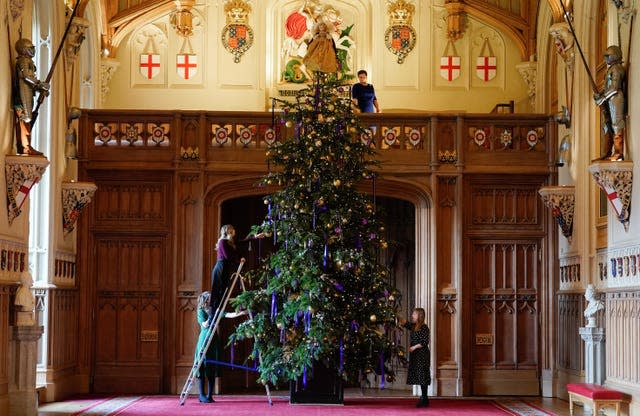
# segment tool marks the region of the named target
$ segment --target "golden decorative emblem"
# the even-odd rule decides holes
[[[233,54],[235,63],[239,63],[242,56],[253,44],[254,34],[252,29],[248,24],[248,16],[252,9],[248,3],[242,0],[230,0],[225,5],[224,9],[226,16],[226,25],[222,31],[222,43],[226,50]]]
[[[403,0],[398,0],[389,4],[387,11],[390,20],[390,24],[385,33],[385,44],[389,51],[396,55],[398,64],[402,64],[405,58],[415,46],[417,37],[415,30],[411,25],[413,15],[415,11],[415,6]]]

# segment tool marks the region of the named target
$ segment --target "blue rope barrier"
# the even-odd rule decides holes
[[[215,360],[207,359],[203,361],[207,364],[212,364],[226,366],[233,368],[243,369],[249,371],[259,372],[259,369],[257,368],[239,365],[226,362],[219,361]]]

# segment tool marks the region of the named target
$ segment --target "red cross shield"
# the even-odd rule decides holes
[[[449,81],[457,79],[460,75],[460,67],[461,58],[458,56],[442,56],[440,59],[440,73],[441,77]]]
[[[197,59],[197,55],[193,54],[177,54],[176,57],[176,66],[177,74],[182,78],[186,80],[192,79],[196,75],[198,68]]]
[[[497,73],[496,56],[477,56],[476,75],[481,79],[485,81],[493,80]]]
[[[158,75],[160,71],[160,54],[140,54],[139,70],[141,75],[147,79],[151,79]]]

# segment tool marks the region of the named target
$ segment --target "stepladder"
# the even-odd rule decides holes
[[[236,313],[229,313],[225,312],[229,301],[239,281],[242,292],[247,290],[246,289],[241,272],[245,262],[243,258],[239,264],[237,271],[232,274],[229,284],[225,289],[223,293],[222,300],[209,320],[209,324],[205,338],[200,349],[195,356],[193,365],[183,387],[180,396],[180,406],[184,405],[188,397],[194,382],[201,367],[206,361],[206,355],[209,348],[222,321],[226,317],[236,317],[243,314],[249,314],[249,319],[253,319],[253,315],[251,311]],[[269,405],[273,404],[268,384],[264,384]],[[259,351],[257,357],[259,366],[261,363],[261,357]],[[259,367],[251,370],[259,371]],[[215,362],[219,365],[225,363]]]

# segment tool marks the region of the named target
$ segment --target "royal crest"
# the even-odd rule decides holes
[[[252,29],[248,24],[248,15],[252,10],[250,5],[244,1],[240,0],[232,0],[225,4],[226,21],[227,25],[223,28],[221,40],[223,45],[227,51],[234,55],[234,62],[239,63],[242,56],[245,52],[251,48],[254,38],[254,34]]]
[[[413,14],[415,11],[415,6],[403,0],[398,0],[389,4],[387,11],[390,19],[390,24],[385,33],[385,44],[389,51],[397,56],[397,63],[402,64],[407,56],[415,46],[417,37],[415,30],[411,25]]]

